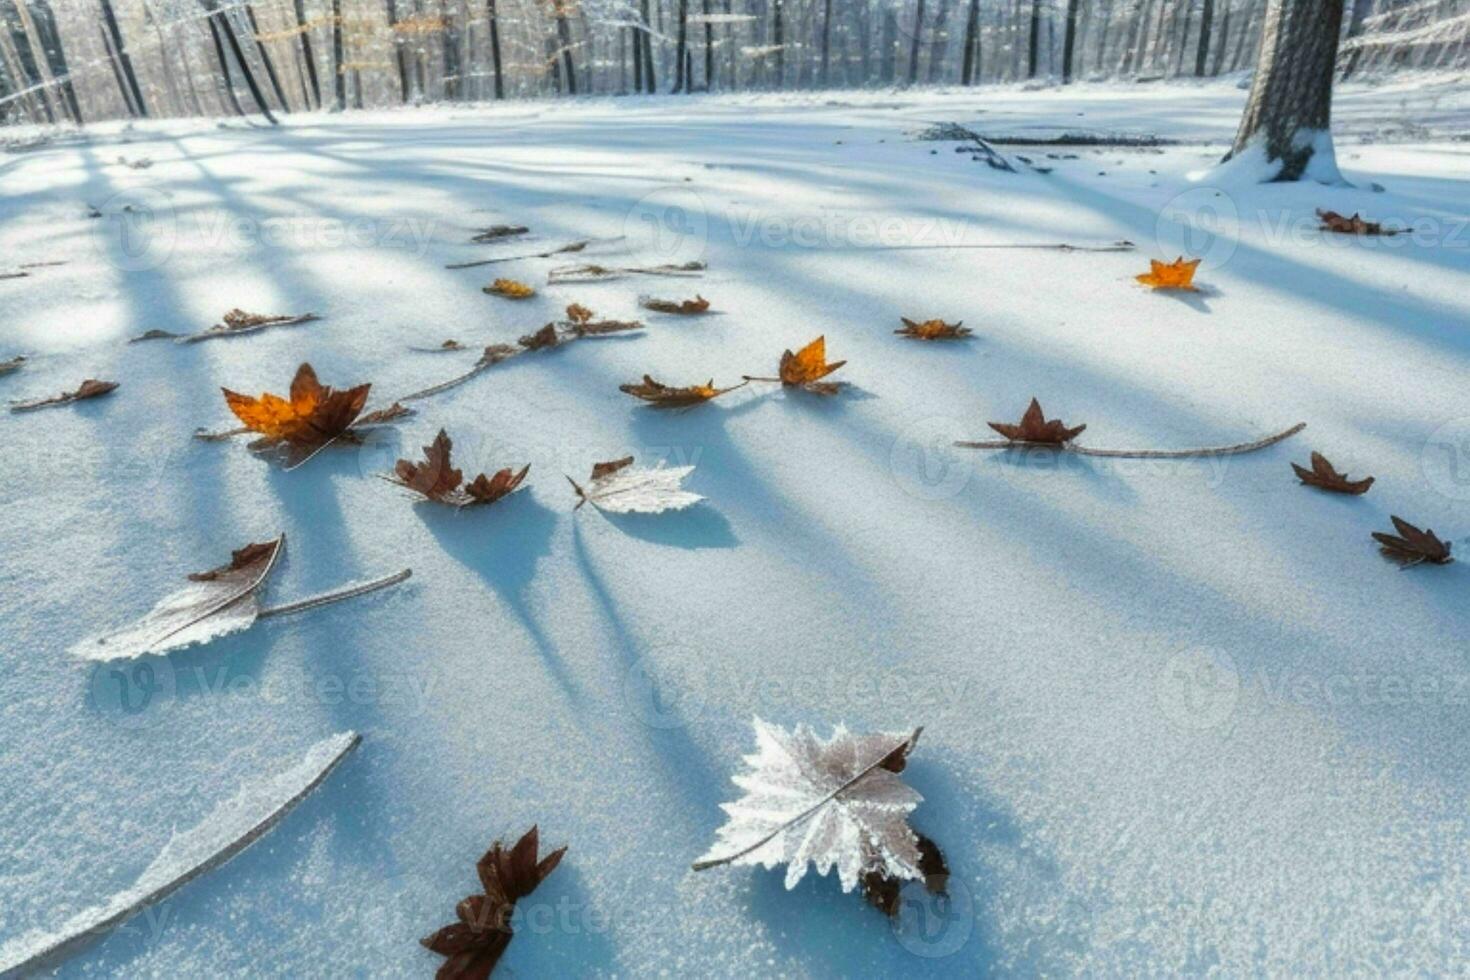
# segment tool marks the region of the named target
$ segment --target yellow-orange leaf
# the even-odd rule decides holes
[[[834,394],[838,388],[838,383],[818,381],[845,365],[845,361],[827,363],[825,353],[825,336],[820,336],[796,353],[789,350],[784,352],[779,365],[779,379],[783,385],[801,387],[819,394]]]
[[[642,384],[625,384],[620,386],[621,391],[660,407],[686,407],[708,401],[744,384],[722,389],[714,387],[712,379],[702,385],[694,385],[686,387],[672,387],[656,381],[648,375],[644,375]]]
[[[247,429],[259,433],[271,442],[285,442],[301,445],[315,445],[331,440],[345,432],[361,413],[366,402],[371,385],[365,384],[341,391],[321,385],[309,363],[302,363],[290,386],[289,399],[266,392],[257,398],[222,389],[227,405]]]
[[[1181,256],[1171,263],[1167,263],[1156,260],[1150,260],[1151,272],[1136,276],[1137,281],[1154,289],[1177,289],[1193,291],[1197,289],[1192,282],[1196,269],[1200,263],[1200,259],[1186,260]]]
[[[513,299],[524,299],[535,295],[535,289],[529,285],[516,280],[505,278],[498,278],[489,286],[483,287],[483,291],[487,293]]]
[[[920,322],[904,317],[899,317],[905,326],[893,332],[897,334],[921,340],[950,339],[964,338],[971,334],[971,329],[962,327],[962,320],[951,324],[937,318]]]

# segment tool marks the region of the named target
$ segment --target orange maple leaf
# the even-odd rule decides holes
[[[1167,263],[1156,260],[1150,260],[1151,272],[1136,276],[1137,281],[1153,289],[1176,289],[1197,291],[1192,281],[1201,259],[1186,260],[1181,256],[1171,263]]]
[[[302,363],[290,386],[289,398],[283,398],[267,392],[256,398],[222,388],[227,405],[248,430],[261,434],[268,443],[286,442],[296,446],[317,446],[336,438],[346,432],[363,410],[371,385],[366,383],[341,391],[320,384],[310,363]]]
[[[825,354],[825,336],[820,336],[794,354],[790,349],[784,351],[779,366],[778,378],[745,376],[745,380],[778,381],[787,387],[800,387],[817,394],[830,395],[838,391],[841,383],[825,382],[819,380],[844,366],[846,360],[828,363]]]

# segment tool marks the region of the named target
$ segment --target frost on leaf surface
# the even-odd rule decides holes
[[[590,483],[584,487],[571,480],[573,488],[580,498],[578,506],[589,502],[600,510],[616,513],[655,513],[686,508],[704,499],[701,495],[682,489],[682,482],[694,470],[695,466],[665,467],[662,463],[651,469],[634,468],[631,457],[594,466]]]
[[[284,535],[274,541],[249,545],[234,552],[230,563],[219,568],[190,576],[189,585],[159,601],[143,618],[114,632],[82,641],[72,649],[75,654],[85,659],[106,661],[159,653],[213,639],[250,627],[260,613],[255,593],[272,571],[284,543]]]
[[[923,798],[897,775],[921,732],[857,735],[838,724],[829,740],[821,740],[809,726],[799,725],[792,731],[754,719],[757,752],[744,758],[750,770],[732,777],[746,795],[722,806],[730,819],[718,830],[716,844],[694,865],[695,871],[722,864],[787,865],[785,887],[790,890],[802,879],[810,862],[821,876],[836,868],[844,893],[856,889],[864,875],[876,872],[899,880],[923,879],[917,836],[906,819]]]

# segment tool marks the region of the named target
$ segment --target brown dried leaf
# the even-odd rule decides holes
[[[287,399],[267,392],[257,398],[222,389],[227,405],[246,428],[265,437],[255,444],[255,448],[269,448],[282,444],[290,446],[292,465],[298,465],[318,449],[345,434],[362,413],[372,384],[366,383],[341,391],[320,384],[310,363],[302,363],[293,379]]]
[[[530,893],[555,870],[567,850],[565,846],[538,860],[539,834],[534,825],[508,852],[498,839],[475,866],[484,892],[464,899],[456,907],[457,921],[421,940],[422,945],[447,958],[436,975],[437,980],[483,980],[491,973],[513,936],[512,919],[516,902]]]
[[[865,873],[862,879],[862,887],[867,901],[891,918],[897,916],[901,906],[900,899],[903,880],[877,871]],[[919,866],[923,873],[926,890],[934,894],[945,894],[950,874],[945,858],[936,843],[925,835],[916,832]]]
[[[622,384],[619,389],[627,394],[651,403],[656,407],[684,407],[699,404],[713,399],[744,384],[721,389],[714,387],[712,378],[706,384],[683,387],[671,387],[656,381],[648,375],[644,375],[642,384]]]
[[[1397,234],[1397,230],[1384,228],[1380,223],[1364,221],[1356,211],[1350,218],[1333,211],[1318,208],[1316,213],[1321,222],[1321,230],[1337,233],[1370,236],[1389,236]]]
[[[950,324],[940,319],[931,319],[920,322],[904,317],[899,317],[905,326],[893,333],[921,340],[956,339],[970,336],[972,332],[969,328],[964,328],[961,321]]]
[[[681,301],[662,299],[648,296],[640,297],[640,305],[647,309],[657,312],[680,315],[699,315],[708,311],[710,304],[708,300],[697,294],[695,298]]]
[[[1292,467],[1302,484],[1314,486],[1324,490],[1351,495],[1362,495],[1374,484],[1374,478],[1370,476],[1356,481],[1348,480],[1346,476],[1336,471],[1329,461],[1319,453],[1313,451],[1310,457],[1311,471],[1292,463]]]
[[[106,395],[119,387],[119,383],[86,378],[76,390],[49,397],[25,401],[12,402],[10,409],[13,412],[22,412],[65,404]]]
[[[527,233],[529,230],[526,226],[498,224],[484,229],[474,235],[470,240],[475,243],[487,243]]]
[[[518,341],[522,348],[529,350],[536,350],[556,346],[559,342],[559,337],[554,323],[548,323],[539,330],[532,334],[522,336]]]
[[[478,363],[482,366],[494,365],[521,352],[522,348],[511,345],[498,343],[489,345],[485,348]]]
[[[566,313],[569,321],[575,324],[585,324],[591,321],[595,315],[594,311],[577,303],[571,303],[566,308]]]
[[[623,469],[632,464],[635,456],[630,455],[619,459],[595,463],[591,472],[591,479],[594,481]]]
[[[529,463],[517,472],[507,467],[496,472],[493,477],[488,478],[482,472],[471,482],[465,485],[465,493],[477,504],[488,504],[493,503],[515,492],[521,485],[528,473],[530,466]]]
[[[1440,540],[1430,528],[1422,530],[1396,516],[1391,516],[1391,520],[1399,535],[1393,535],[1382,532],[1373,532],[1372,536],[1380,545],[1380,550],[1385,557],[1406,567],[1428,562],[1438,564],[1447,564],[1452,562],[1451,552],[1452,544]]]
[[[482,473],[468,483],[463,482],[462,472],[452,466],[452,442],[442,428],[431,445],[423,447],[424,462],[418,463],[402,459],[396,462],[393,475],[386,478],[433,501],[459,507],[494,503],[519,489],[529,470],[529,464],[516,473],[510,468],[500,470],[491,478]]]
[[[250,543],[239,549],[233,550],[230,562],[211,570],[188,575],[189,580],[199,582],[214,581],[223,575],[251,566],[272,556],[280,545],[280,538],[268,542]]]
[[[271,327],[303,324],[320,320],[319,316],[313,313],[297,315],[264,315],[251,313],[235,308],[225,313],[221,322],[203,331],[180,338],[182,343],[190,343],[222,337],[249,334]]]
[[[1058,419],[1047,420],[1037,400],[1033,397],[1019,424],[1015,425],[1004,423],[990,422],[986,424],[1009,440],[1020,442],[1059,445],[1069,442],[1087,428],[1085,424],[1070,428]]]

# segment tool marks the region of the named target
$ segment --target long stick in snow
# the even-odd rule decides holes
[[[1076,245],[1068,243],[975,243],[869,246],[855,246],[843,251],[874,251],[996,249],[1019,250],[1049,250],[1067,252],[1126,252],[1136,250],[1134,242],[1124,239],[1105,244],[1083,245]]]
[[[1301,422],[1283,431],[1256,441],[1221,447],[1211,447],[1176,450],[1117,450],[1082,447],[1069,443],[1057,444],[1012,440],[974,441],[957,441],[953,445],[963,448],[990,450],[1001,450],[1021,448],[1046,448],[1091,457],[1160,459],[1212,457],[1248,453],[1276,444],[1302,431],[1306,426],[1306,422]]]
[[[625,236],[616,236],[603,239],[588,239],[575,241],[548,251],[537,253],[506,256],[446,265],[445,269],[462,269],[514,261],[553,257],[557,255],[581,252],[590,244],[620,241]]]

